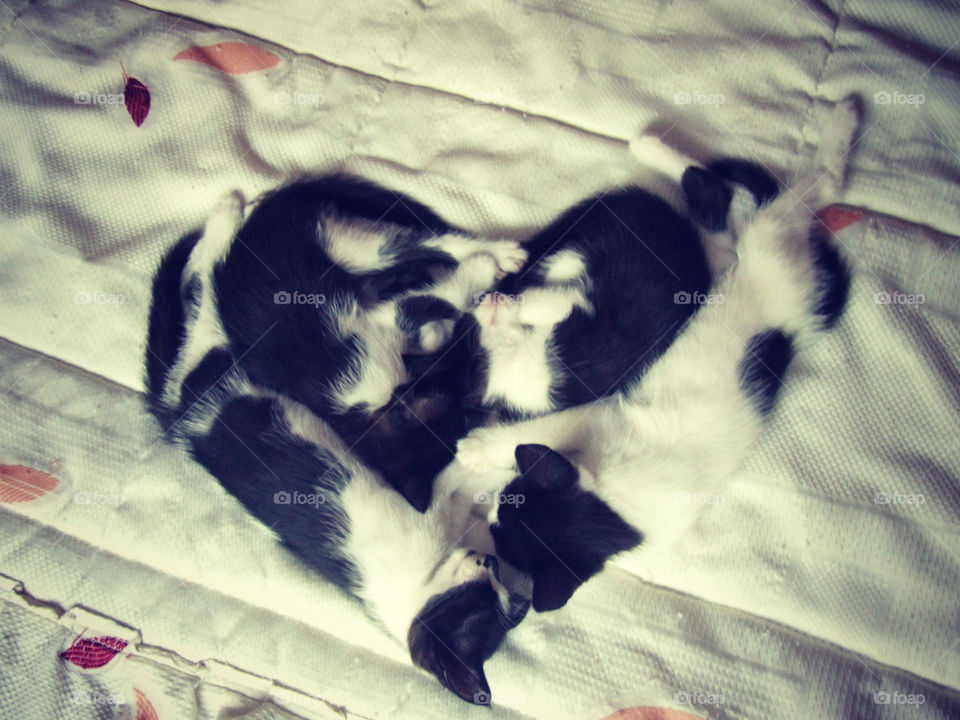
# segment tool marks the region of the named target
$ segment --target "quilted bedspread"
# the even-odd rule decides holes
[[[416,718],[485,717],[599,720],[960,718],[960,195],[960,8],[918,0],[719,0],[710,3],[669,0],[343,0],[336,2],[177,0],[3,0],[0,14],[0,718]],[[366,619],[356,604],[293,559],[201,468],[165,441],[143,405],[142,367],[151,274],[164,250],[202,220],[219,197],[237,187],[249,198],[306,172],[344,170],[403,191],[470,231],[520,240],[589,193],[631,180],[658,182],[630,158],[628,140],[649,127],[695,158],[734,155],[754,159],[785,180],[813,156],[820,119],[833,102],[855,92],[864,99],[865,115],[835,236],[854,273],[849,307],[840,324],[792,365],[768,430],[723,496],[677,498],[679,502],[708,502],[700,521],[680,544],[639,564],[628,557],[590,581],[561,612],[528,616],[487,664],[493,709],[467,706],[410,665],[406,653]]]

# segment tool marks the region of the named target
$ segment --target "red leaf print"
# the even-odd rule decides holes
[[[604,718],[604,720],[702,720],[701,716],[667,708],[649,707],[634,707],[632,708],[620,710]]]
[[[50,492],[60,484],[57,478],[30,467],[22,465],[12,465],[0,464],[0,503],[14,503],[34,500]]]
[[[136,126],[141,126],[145,120],[149,112],[151,99],[149,90],[141,81],[128,75],[121,65],[125,82],[124,95],[125,104],[128,111]]]
[[[836,233],[848,226],[861,220],[863,214],[859,211],[848,210],[835,206],[830,206],[819,212],[819,219],[831,232]]]
[[[81,637],[74,641],[69,648],[61,653],[61,658],[83,669],[94,669],[102,667],[108,663],[128,645],[127,641],[111,636]]]
[[[136,703],[136,720],[158,720],[158,714],[150,701],[140,689],[134,687],[134,692]]]
[[[237,42],[215,43],[204,47],[190,47],[175,55],[174,60],[189,60],[204,64],[229,74],[243,74],[271,68],[277,65],[280,61],[279,57],[263,48],[250,44]]]

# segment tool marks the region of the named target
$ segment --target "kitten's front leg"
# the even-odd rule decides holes
[[[595,403],[580,406],[513,424],[496,425],[474,429],[471,433],[458,441],[456,459],[465,466],[477,472],[486,472],[492,469],[512,467],[515,463],[514,453],[517,446],[523,444],[543,444],[562,453],[578,451],[590,441],[597,414],[605,411],[608,401],[602,400]]]
[[[492,256],[501,275],[519,271],[527,260],[527,252],[516,241],[484,239],[450,233],[438,236],[426,241],[426,246],[435,248],[447,253],[460,262],[478,254],[486,254]]]

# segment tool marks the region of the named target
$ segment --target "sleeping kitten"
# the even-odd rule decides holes
[[[231,195],[210,218],[204,231],[185,238],[166,255],[154,280],[147,354],[147,380],[150,408],[177,441],[259,520],[272,529],[292,552],[361,601],[368,613],[409,650],[413,664],[436,676],[443,685],[468,702],[490,703],[490,691],[482,665],[526,612],[530,601],[509,591],[499,581],[496,557],[457,547],[465,529],[447,505],[437,501],[421,515],[352,454],[340,437],[305,405],[253,381],[241,368],[234,348],[221,325],[214,296],[216,269],[233,236],[229,220],[239,211],[241,199]]]
[[[714,493],[720,491],[762,430],[793,353],[817,328],[831,327],[843,309],[849,279],[839,255],[820,232],[811,233],[816,211],[827,205],[839,189],[858,118],[856,102],[848,100],[835,107],[824,129],[812,172],[758,211],[739,235],[739,262],[716,290],[726,301],[704,306],[640,383],[618,396],[516,424],[477,429],[459,442],[457,460],[473,469],[516,466],[520,474],[503,489],[506,496],[524,497],[523,504],[500,504],[491,511],[491,531],[499,555],[534,578],[533,605],[538,612],[561,608],[581,584],[602,568],[608,558],[642,544],[645,549],[667,547],[695,521],[696,504],[676,505],[678,492]]]
[[[525,268],[500,280],[492,292],[482,296],[473,313],[473,339],[476,366],[473,374],[474,402],[501,419],[532,416],[589,402],[624,390],[660,356],[698,307],[683,299],[705,296],[710,284],[710,271],[699,236],[694,227],[666,202],[639,187],[626,187],[590,198],[571,208],[524,244],[530,256]]]
[[[727,223],[738,186],[752,194],[753,209],[777,194],[777,183],[761,166],[736,159],[721,159],[701,168],[684,157],[682,166],[657,137],[630,144],[638,162],[669,172],[682,188],[691,216],[702,227],[703,238],[693,224],[662,199],[641,188],[627,187],[598,195],[577,204],[523,244],[530,256],[524,268],[501,279],[492,292],[479,296],[471,324],[473,405],[485,409],[480,422],[533,416],[593,401],[624,390],[634,384],[667,348],[706,297],[712,281],[729,269],[734,223]]]
[[[458,318],[476,293],[489,289],[499,273],[518,270],[527,255],[515,242],[474,239],[449,226],[429,209],[407,197],[354,178],[334,176],[291,184],[259,201],[244,222],[242,197],[223,202],[204,232],[213,236],[201,246],[203,267],[214,267],[212,291],[194,333],[209,332],[231,345],[240,367],[253,383],[301,403],[330,424],[362,460],[376,470],[419,511],[429,505],[432,478],[452,459],[454,443],[465,431],[461,376],[450,368],[466,363],[465,346],[444,350]],[[198,357],[185,357],[180,368],[166,355],[165,395],[159,405],[176,408],[182,379]]]

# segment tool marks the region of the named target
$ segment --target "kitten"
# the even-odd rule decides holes
[[[500,504],[491,511],[491,532],[500,556],[533,577],[533,607],[541,612],[562,607],[579,585],[601,569],[608,558],[642,544],[645,549],[667,547],[695,521],[697,504],[676,504],[678,492],[714,493],[720,490],[761,432],[794,351],[817,329],[831,326],[842,311],[850,279],[838,253],[820,232],[810,233],[816,211],[827,205],[840,188],[846,159],[858,122],[857,104],[851,99],[836,105],[824,130],[812,172],[758,210],[739,236],[739,262],[715,290],[726,301],[704,306],[642,380],[621,395],[517,424],[477,429],[459,442],[457,459],[465,466],[480,469],[515,465],[520,473],[504,488],[503,495],[525,498],[522,503]]]
[[[255,382],[240,366],[235,348],[222,328],[215,299],[216,272],[243,201],[235,195],[223,200],[203,231],[183,238],[165,257],[154,280],[147,354],[148,403],[175,442],[182,445],[253,515],[273,530],[293,553],[361,601],[367,612],[409,650],[413,664],[434,675],[443,685],[468,702],[490,703],[490,690],[482,665],[526,613],[530,601],[509,591],[499,580],[497,558],[456,546],[464,533],[463,520],[439,501],[420,514],[350,451],[338,434],[304,404]]]
[[[474,239],[448,225],[428,208],[402,195],[352,177],[332,176],[291,184],[263,198],[244,219],[242,197],[223,203],[207,225],[203,264],[213,268],[213,288],[195,332],[210,332],[231,345],[241,369],[256,385],[280,393],[306,406],[329,423],[358,455],[421,512],[430,503],[432,478],[451,460],[455,441],[466,431],[459,374],[449,369],[465,363],[465,346],[458,346],[452,354],[445,349],[458,319],[475,294],[492,286],[498,273],[519,270],[527,254],[514,242]],[[161,406],[176,407],[184,371],[166,359],[172,369]],[[200,358],[184,357],[188,368]]]
[[[638,162],[674,172],[686,198],[688,209],[704,235],[666,201],[639,187],[626,187],[597,195],[572,207],[523,244],[529,255],[526,267],[501,279],[492,291],[481,296],[466,326],[472,334],[471,406],[484,409],[479,422],[534,416],[588,402],[626,390],[660,357],[706,297],[713,278],[720,277],[729,266],[732,227],[727,227],[735,192],[727,183],[749,190],[756,207],[777,194],[777,183],[761,166],[735,159],[716,160],[703,169],[685,158],[682,166],[657,137],[630,144]]]
[[[697,230],[664,200],[638,187],[627,187],[589,198],[568,210],[523,245],[530,255],[525,268],[500,280],[492,292],[484,295],[472,313],[475,368],[473,372],[474,402],[501,419],[533,416],[589,402],[625,390],[663,353],[698,307],[684,299],[703,297],[710,286],[710,270]]]

